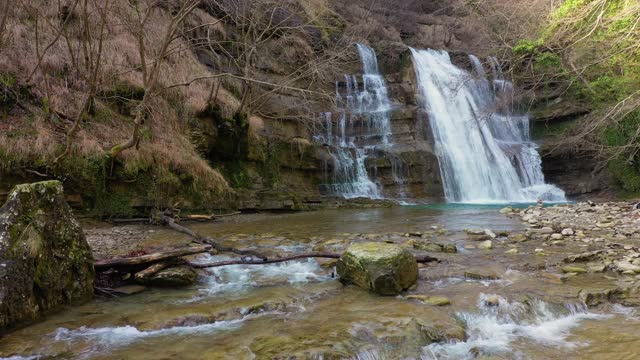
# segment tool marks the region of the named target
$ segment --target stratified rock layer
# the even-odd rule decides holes
[[[0,210],[0,331],[4,331],[21,324],[31,322],[64,305],[88,300],[92,297],[94,272],[92,255],[80,225],[73,215],[64,197],[62,184],[57,180],[16,186],[9,194],[7,202]]]
[[[350,246],[337,263],[337,272],[342,282],[354,284],[364,289],[370,290],[381,295],[395,295],[409,288],[416,282],[418,274],[417,262],[414,256],[408,251],[400,246],[386,243],[362,243]]]

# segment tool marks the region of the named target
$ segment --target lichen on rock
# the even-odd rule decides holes
[[[417,281],[418,271],[416,258],[411,253],[401,246],[393,244],[372,242],[356,244],[349,247],[337,263],[337,272],[342,282],[353,284],[381,295],[395,295],[412,286]]]
[[[81,227],[64,198],[63,187],[59,181],[46,181],[30,184],[17,185],[11,192],[6,203],[0,210],[0,333],[20,324],[32,322],[64,305],[88,300],[92,297],[94,272],[92,254]]]

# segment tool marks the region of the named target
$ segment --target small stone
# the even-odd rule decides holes
[[[596,226],[600,228],[610,228],[614,226],[614,223],[610,222],[600,222],[596,223]]]
[[[415,295],[408,295],[404,297],[406,298],[405,299],[413,300],[417,300],[422,302],[428,305],[435,306],[443,306],[450,305],[451,303],[449,299],[445,297],[441,296],[437,296]]]
[[[563,235],[562,234],[554,233],[555,234],[551,234],[550,238],[553,240],[559,240],[563,239]]]
[[[510,240],[514,242],[523,242],[528,240],[527,236],[525,234],[519,233],[515,233],[517,234],[511,234],[509,237]]]
[[[493,295],[484,299],[484,304],[487,306],[495,307],[499,306],[500,302],[500,297],[497,295]]]
[[[497,236],[494,232],[489,229],[484,229],[484,234],[488,236],[492,239],[495,239]]]
[[[478,272],[470,271],[466,271],[464,274],[465,277],[470,279],[479,280],[497,280],[501,278],[498,274],[491,272],[482,273]]]
[[[487,240],[482,242],[478,245],[479,250],[480,249],[483,249],[488,250],[493,248],[493,244],[491,240]]]
[[[587,271],[587,270],[581,267],[571,266],[565,266],[567,267],[563,267],[562,270],[565,273],[574,273],[579,274],[588,272]]]
[[[538,232],[542,234],[551,234],[555,231],[550,227],[542,227]]]
[[[574,233],[573,229],[569,228],[566,228],[562,230],[561,233],[563,236],[570,236],[574,235]]]
[[[514,211],[512,207],[505,207],[500,210],[500,213],[505,214],[510,214],[514,212],[512,211]]]
[[[504,252],[506,253],[504,254],[511,255],[518,254],[518,250],[517,248],[513,248]]]

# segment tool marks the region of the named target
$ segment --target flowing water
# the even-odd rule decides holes
[[[447,200],[451,202],[476,203],[534,202],[538,199],[549,201],[565,201],[564,192],[556,187],[545,183],[541,167],[541,160],[535,144],[529,139],[529,116],[514,114],[511,108],[513,91],[513,85],[504,79],[499,63],[491,57],[489,61],[492,67],[493,81],[489,80],[481,62],[475,57],[470,57],[475,73],[471,74],[453,64],[448,53],[444,51],[412,49],[414,63],[422,105],[428,112],[433,133]]]
[[[315,141],[330,146],[331,163],[327,167],[326,183],[320,188],[328,194],[349,198],[365,197],[370,198],[382,198],[381,188],[368,173],[366,167],[366,159],[376,150],[390,146],[392,138],[390,116],[391,106],[385,81],[379,70],[375,51],[366,45],[356,44],[363,68],[363,74],[360,81],[357,75],[344,75],[344,89],[341,89],[340,84],[336,83],[336,101],[340,110],[334,113],[328,112],[322,114],[322,127],[315,137]]]
[[[385,241],[408,244],[423,240],[457,244],[458,254],[435,253],[443,262],[421,267],[418,285],[408,293],[450,298],[452,305],[436,307],[400,297],[379,297],[351,286],[342,286],[335,276],[331,261],[307,260],[253,267],[236,265],[202,272],[196,285],[183,289],[155,289],[131,296],[113,299],[97,299],[87,304],[70,308],[39,323],[13,332],[0,339],[0,359],[292,359],[409,359],[636,359],[640,354],[640,321],[635,309],[616,305],[595,310],[584,308],[575,296],[582,288],[605,286],[609,281],[604,274],[584,274],[560,283],[539,265],[561,259],[564,253],[580,251],[566,246],[544,258],[534,255],[535,244],[523,243],[517,257],[503,256],[503,250],[484,251],[475,248],[462,229],[490,227],[497,232],[520,229],[521,223],[498,214],[498,207],[486,206],[440,205],[361,210],[338,210],[296,214],[262,215],[229,218],[225,222],[193,225],[195,231],[220,239],[226,244],[271,253],[296,253],[304,251],[342,251],[349,243],[361,241]],[[150,249],[161,246],[186,244],[189,240],[168,230],[157,229],[144,244]],[[468,271],[499,274],[497,280],[475,280],[464,275]],[[227,259],[224,255],[201,255],[191,260],[204,262]],[[496,246],[500,247],[503,240],[495,239]]]

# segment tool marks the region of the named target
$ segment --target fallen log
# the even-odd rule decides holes
[[[233,265],[261,265],[285,262],[295,260],[310,258],[324,258],[339,259],[342,255],[335,253],[304,253],[281,258],[264,260],[264,261],[240,259],[209,263],[200,263],[188,262],[188,265],[194,268],[209,268]],[[426,263],[439,261],[438,259],[430,256],[421,256],[416,257],[417,263]]]
[[[264,261],[267,260],[267,257],[257,252],[249,250],[243,250],[231,247],[228,247],[221,244],[210,238],[202,236],[190,229],[176,223],[175,219],[165,213],[159,213],[159,219],[163,221],[168,226],[174,230],[188,235],[193,238],[193,242],[200,244],[206,244],[211,246],[219,252],[231,252],[239,255],[256,257]]]
[[[210,245],[201,245],[192,247],[180,248],[136,257],[126,258],[117,258],[94,261],[94,269],[99,270],[117,267],[123,267],[155,263],[160,261],[178,258],[184,256],[209,252],[214,248]]]
[[[150,223],[150,219],[148,218],[136,218],[126,219],[114,218],[116,219],[111,219],[111,223],[116,224],[129,224]]]
[[[173,264],[173,262],[168,261],[159,262],[154,264],[143,270],[138,272],[134,276],[135,280],[139,282],[143,282],[145,281],[160,271],[163,270]]]

